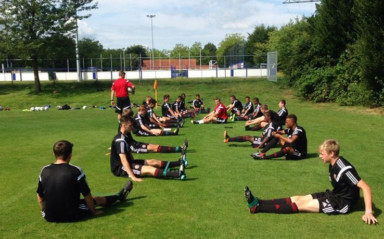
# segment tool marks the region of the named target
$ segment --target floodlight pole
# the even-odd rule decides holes
[[[151,66],[153,70],[154,68],[154,44],[153,29],[153,18],[157,15],[147,15],[147,18],[148,16],[151,20],[151,28],[152,44],[152,62]]]
[[[76,17],[76,35],[75,40],[76,56],[76,61],[77,73],[78,79],[80,82],[82,78],[80,70],[80,62],[79,55],[78,38],[78,20]]]

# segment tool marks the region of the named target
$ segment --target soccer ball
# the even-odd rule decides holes
[[[88,109],[87,108],[87,106],[85,105],[81,108],[84,110]]]
[[[132,93],[133,92],[133,88],[129,87],[127,89],[129,93]]]

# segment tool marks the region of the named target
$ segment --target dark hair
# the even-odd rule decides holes
[[[259,102],[259,98],[258,97],[254,97],[253,100],[257,100],[257,102]]]
[[[156,100],[152,98],[149,100],[149,104],[153,104],[156,105]]]
[[[244,97],[249,100],[251,98],[248,96]]]
[[[133,111],[131,109],[127,108],[123,110],[122,115],[123,116],[128,116],[132,117],[133,115]]]
[[[184,99],[186,97],[185,93],[181,93],[181,95],[180,96]]]
[[[236,99],[235,95],[231,95],[230,97],[234,98],[235,99]]]
[[[61,158],[66,161],[67,161],[72,152],[73,144],[66,140],[61,140],[57,142],[56,142],[53,147],[53,151],[56,158]]]
[[[122,116],[120,120],[121,126],[123,124],[127,124],[128,123],[132,124],[133,120],[132,117],[128,116]]]
[[[125,75],[125,72],[121,70],[120,72],[119,70],[119,76],[121,76]]]
[[[200,94],[197,94],[195,95],[200,97]]]
[[[281,104],[282,102],[284,106],[286,105],[286,101],[284,99],[280,100]]]
[[[261,109],[266,110],[268,110],[268,105],[264,104],[262,106],[261,104]]]
[[[293,119],[293,120],[296,125],[297,121],[297,116],[294,114],[290,114],[286,117],[292,119]]]
[[[216,100],[222,101],[221,100],[219,97],[215,97],[215,101]]]
[[[139,110],[138,108],[139,111],[144,110],[146,111],[147,110],[145,106],[146,105],[140,105]]]
[[[271,112],[270,111],[265,111],[263,114],[265,117],[267,114],[269,118],[271,116]]]
[[[170,98],[170,95],[169,94],[165,94],[163,98],[163,99]]]

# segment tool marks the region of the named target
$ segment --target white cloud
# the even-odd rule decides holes
[[[304,14],[308,16],[314,13],[316,4],[282,4],[283,0],[199,0],[190,1],[182,0],[145,0],[141,1],[133,0],[117,0],[111,1],[99,0],[99,8],[91,12],[92,16],[83,20],[80,26],[80,36],[86,36],[97,40],[102,43],[105,48],[120,48],[129,46],[134,44],[151,45],[151,24],[147,14],[155,14],[156,16],[153,20],[153,25],[155,48],[162,49],[172,49],[177,42],[189,46],[197,41],[203,44],[211,42],[217,45],[224,39],[226,34],[239,33],[245,35],[253,31],[255,26],[263,24],[267,26],[281,26],[288,23],[291,19]]]

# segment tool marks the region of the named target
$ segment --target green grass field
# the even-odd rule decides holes
[[[298,123],[307,130],[309,159],[298,161],[273,160],[269,161],[254,161],[249,155],[255,151],[247,143],[223,144],[223,132],[226,125],[231,136],[249,134],[245,132],[243,122],[229,123],[225,125],[194,125],[187,121],[179,136],[167,137],[140,137],[140,141],[176,146],[182,143],[185,137],[189,139],[187,181],[144,178],[143,182],[136,183],[128,201],[108,208],[102,216],[79,222],[58,224],[48,223],[41,217],[36,197],[38,176],[42,167],[54,161],[52,147],[57,140],[66,139],[74,143],[73,164],[80,166],[86,174],[93,195],[104,195],[118,192],[127,180],[113,176],[109,168],[109,157],[104,155],[116,132],[117,124],[116,115],[111,109],[101,110],[90,106],[108,106],[110,82],[86,83],[63,83],[55,85],[51,82],[43,84],[43,92],[38,94],[31,93],[34,85],[26,83],[12,85],[0,83],[0,106],[10,107],[11,111],[0,111],[0,238],[201,238],[384,238],[384,232],[381,225],[373,226],[365,225],[361,219],[364,209],[362,201],[352,214],[340,216],[304,213],[288,215],[266,214],[250,215],[243,194],[244,185],[248,185],[258,197],[267,199],[323,191],[331,186],[328,180],[328,167],[317,156],[317,147],[324,139],[335,138],[341,143],[341,154],[355,165],[360,175],[372,188],[375,214],[381,223],[383,219],[381,213],[384,206],[383,172],[384,118],[382,113],[359,107],[340,107],[334,104],[313,104],[296,99],[292,91],[262,79],[178,79],[159,81],[159,98],[169,92],[172,101],[182,92],[187,93],[187,101],[194,98],[195,93],[200,93],[207,106],[214,106],[213,97],[220,96],[227,105],[230,95],[234,94],[243,102],[245,96],[257,97],[276,111],[279,99],[286,99],[289,112],[298,115]],[[137,92],[131,99],[135,103],[140,103],[148,95],[153,95],[153,81],[135,81]],[[135,154],[136,158],[148,159],[177,160],[180,154]],[[58,111],[55,107],[66,103],[72,106],[89,105],[87,110]],[[50,104],[53,108],[46,112],[22,112],[22,109]]]

